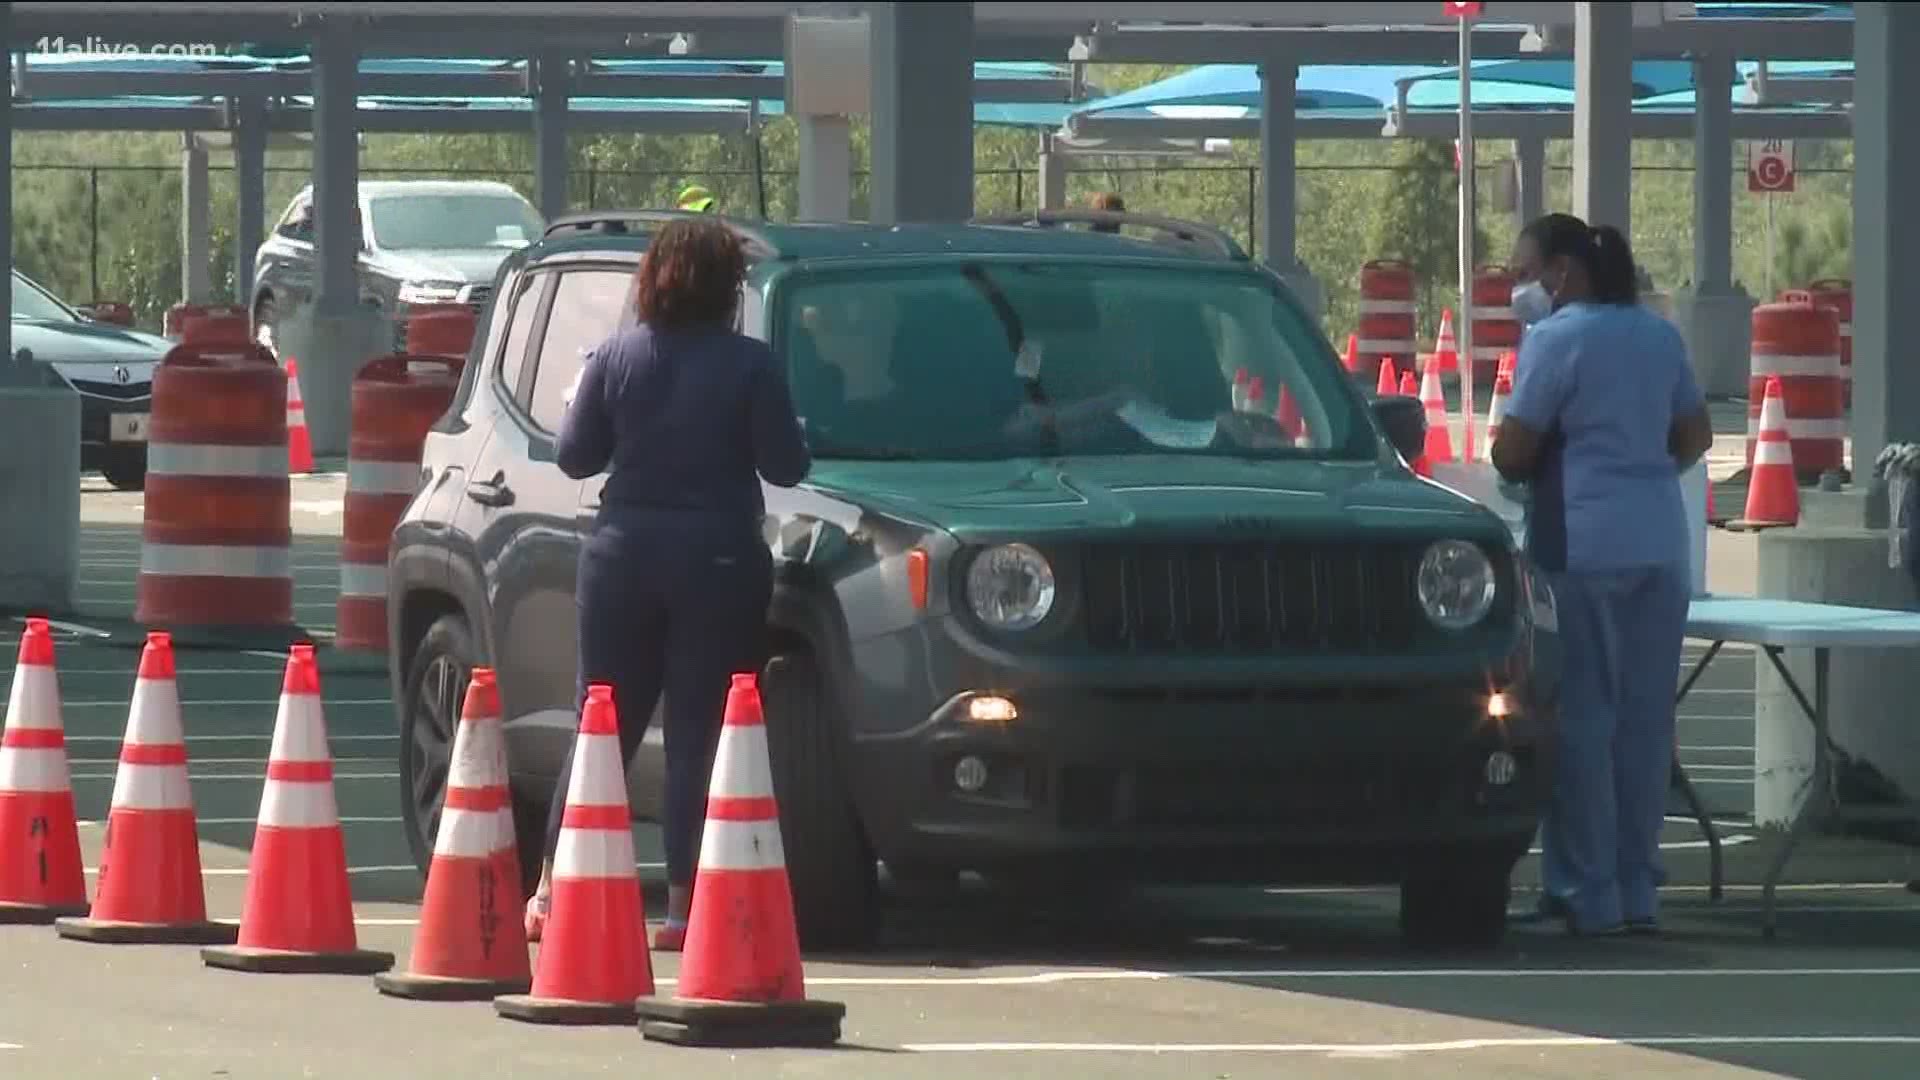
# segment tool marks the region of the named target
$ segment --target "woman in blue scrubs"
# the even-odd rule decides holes
[[[1543,914],[1564,919],[1570,932],[1582,936],[1657,931],[1658,888],[1664,879],[1659,846],[1674,743],[1675,697],[1691,587],[1687,519],[1677,477],[1712,447],[1711,422],[1677,328],[1639,302],[1635,264],[1627,240],[1613,227],[1591,227],[1571,215],[1551,214],[1529,224],[1515,243],[1516,317],[1533,324],[1522,340],[1514,389],[1492,451],[1493,464],[1503,478],[1531,486],[1527,552],[1550,580],[1566,651],[1554,788],[1543,826]]]

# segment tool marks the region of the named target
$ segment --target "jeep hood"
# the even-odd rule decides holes
[[[1306,533],[1333,531],[1459,531],[1467,535],[1503,536],[1506,528],[1492,512],[1453,490],[1368,462],[1244,460],[1190,456],[1117,456],[1054,460],[1022,459],[993,462],[817,462],[809,486],[871,510],[941,528],[966,541],[988,542],[1011,536],[1127,529],[1201,531],[1252,525]]]

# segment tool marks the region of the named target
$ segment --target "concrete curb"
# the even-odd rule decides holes
[[[334,649],[328,636],[312,634],[299,626],[283,627],[198,627],[170,628],[176,651],[286,653],[293,644],[305,642],[316,646],[316,657],[321,673],[386,674],[387,666],[385,654]],[[47,617],[54,625],[60,643],[90,643],[119,649],[136,650],[144,646],[149,628],[133,621],[72,612],[57,613],[0,608],[0,625],[23,623],[30,616]]]

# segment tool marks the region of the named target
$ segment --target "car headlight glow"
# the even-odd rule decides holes
[[[1053,608],[1057,594],[1057,586],[1052,567],[1038,551],[1024,544],[1008,544],[989,549],[974,560],[967,574],[967,594],[972,611],[990,628],[999,631],[1020,631],[1032,629],[1042,623]]]
[[[412,304],[424,304],[445,303],[457,300],[465,285],[461,282],[440,281],[404,282],[398,292],[398,299],[401,303]]]
[[[1492,562],[1477,544],[1458,540],[1442,540],[1431,545],[1421,559],[1417,577],[1418,599],[1429,620],[1442,629],[1458,631],[1475,626],[1490,611],[1497,592],[1497,579]]]

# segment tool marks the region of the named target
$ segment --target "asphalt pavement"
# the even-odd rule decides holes
[[[1913,850],[1840,837],[1813,837],[1789,865],[1776,940],[1761,937],[1758,883],[1777,841],[1733,814],[1723,820],[1730,890],[1719,905],[1707,900],[1704,845],[1692,824],[1670,823],[1663,938],[1581,941],[1522,927],[1493,953],[1412,954],[1397,942],[1392,890],[1173,889],[1049,899],[1015,896],[973,881],[949,897],[892,900],[881,946],[863,955],[808,957],[808,993],[847,1004],[843,1047],[829,1051],[697,1051],[647,1043],[633,1029],[547,1029],[500,1020],[488,1004],[432,1005],[386,999],[361,977],[247,975],[206,969],[192,947],[89,945],[60,939],[48,928],[0,927],[0,1077],[39,1080],[137,1078],[602,1076],[656,1070],[686,1077],[1085,1077],[1448,1076],[1538,1078],[1783,1076],[1843,1080],[1911,1075],[1920,1037],[1920,901],[1902,885],[1920,871]],[[405,970],[423,884],[402,834],[395,722],[379,661],[330,650],[339,478],[296,480],[298,618],[322,646],[322,688],[362,947],[392,950]],[[74,786],[89,867],[95,867],[139,652],[128,626],[138,559],[139,499],[87,484],[81,610],[61,620],[57,649]],[[238,919],[284,661],[277,649],[181,649],[177,667],[213,918]],[[1717,660],[1715,705],[1683,728],[1696,771],[1723,759],[1728,789],[1751,783],[1752,667]],[[662,904],[657,831],[634,830],[652,912]],[[0,681],[10,681],[21,621],[0,614]],[[1538,869],[1530,858],[1517,872],[1518,904],[1530,903]],[[672,993],[677,956],[653,956],[661,992]]]

